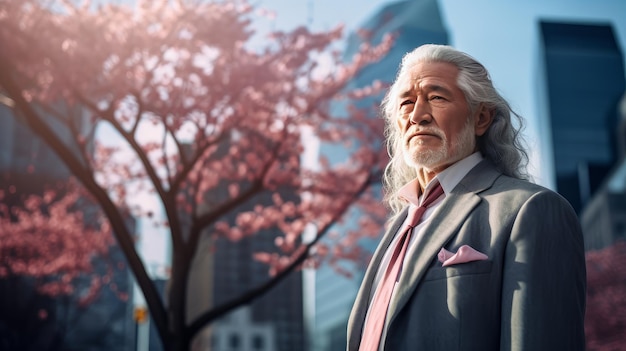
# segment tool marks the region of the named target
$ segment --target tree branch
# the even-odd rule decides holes
[[[295,259],[275,276],[264,283],[225,303],[200,315],[186,328],[186,332],[189,337],[192,337],[208,324],[212,321],[243,305],[248,304],[264,294],[286,278],[290,273],[294,271],[308,258],[310,249],[327,233],[334,223],[346,213],[354,201],[362,195],[372,183],[377,175],[373,174],[370,177],[366,178],[351,198],[345,200],[344,204],[340,211],[337,211],[330,221],[321,228],[318,229],[318,233],[314,239],[302,247],[302,252],[297,255]]]
[[[84,97],[78,92],[74,92],[79,101],[87,106],[96,113],[100,113],[103,119],[109,122],[131,147],[136,155],[139,159],[164,206],[166,216],[171,228],[180,228],[180,224],[177,211],[176,211],[174,195],[166,191],[162,185],[159,177],[146,154],[130,132],[127,132],[115,118],[111,109],[104,111],[99,110],[93,103]],[[182,246],[182,238],[178,235],[171,234],[173,249],[175,251]],[[103,111],[107,114],[102,115]]]

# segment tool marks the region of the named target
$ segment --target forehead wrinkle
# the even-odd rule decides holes
[[[423,82],[419,84],[420,88],[420,89],[425,90],[431,92],[442,92],[451,93],[451,90],[444,86],[436,83],[432,83],[428,82],[424,83]]]
[[[429,92],[443,92],[448,94],[452,94],[451,90],[444,86],[439,84],[426,82],[427,83],[419,82],[416,80],[415,84],[411,84],[408,88],[403,89],[399,95],[399,99],[400,98],[408,97],[414,95],[414,90],[423,90]]]

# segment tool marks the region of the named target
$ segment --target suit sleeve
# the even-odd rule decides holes
[[[522,206],[513,224],[511,234],[505,252],[503,271],[501,331],[501,350],[521,351],[562,350],[576,351],[585,349],[584,320],[586,293],[586,271],[583,238],[578,218],[568,202],[556,193],[549,191],[542,191],[529,198]]]

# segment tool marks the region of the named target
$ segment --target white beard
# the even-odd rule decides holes
[[[471,154],[475,148],[476,142],[474,127],[469,117],[458,139],[454,140],[449,144],[445,135],[438,131],[437,134],[441,137],[443,145],[437,149],[433,149],[417,152],[411,150],[411,146],[407,145],[402,149],[405,162],[411,167],[422,168],[429,170],[435,169],[439,166],[447,164],[452,164]]]

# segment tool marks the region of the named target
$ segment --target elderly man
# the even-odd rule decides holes
[[[354,305],[348,325],[348,350],[418,350],[422,351],[485,350],[584,350],[584,322],[586,278],[583,240],[578,219],[567,201],[554,192],[524,180],[527,157],[520,144],[521,119],[495,89],[485,68],[473,58],[448,46],[424,45],[407,54],[403,59],[397,78],[383,101],[391,159],[385,174],[386,200],[393,213],[388,229],[372,258]]]

